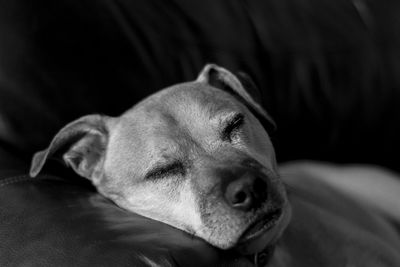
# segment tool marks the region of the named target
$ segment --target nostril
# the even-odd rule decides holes
[[[252,185],[248,183],[241,180],[237,180],[229,184],[227,188],[226,195],[226,199],[229,205],[234,208],[237,209],[247,211],[251,209],[254,201]]]
[[[247,211],[251,209],[253,205],[254,199],[251,194],[250,192],[243,191],[239,191],[234,195],[232,200],[231,201],[231,205],[233,208],[245,211]]]
[[[268,196],[268,188],[267,182],[263,179],[259,177],[255,176],[244,176],[243,178],[239,179],[233,181],[228,184],[225,190],[225,198],[227,202],[232,208],[245,211],[248,211],[252,209],[255,209],[263,205],[263,203],[267,200]]]
[[[240,204],[246,202],[247,197],[248,198],[247,194],[243,191],[238,191],[240,192],[237,192],[233,199],[232,204]]]

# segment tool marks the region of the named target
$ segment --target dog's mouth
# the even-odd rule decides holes
[[[275,209],[270,211],[254,222],[245,230],[239,239],[239,244],[242,244],[250,242],[260,236],[265,232],[269,230],[275,226],[278,222],[282,215],[282,209]]]

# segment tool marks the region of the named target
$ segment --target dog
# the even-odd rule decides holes
[[[354,175],[355,169],[339,172],[332,166],[316,163],[292,163],[278,168],[274,150],[269,135],[274,123],[257,98],[257,89],[244,74],[236,75],[216,64],[207,64],[194,81],[178,84],[162,90],[146,98],[118,117],[99,115],[84,116],[61,129],[51,142],[48,148],[35,154],[32,161],[30,172],[31,178],[37,176],[49,157],[59,157],[79,175],[90,180],[100,193],[125,209],[162,222],[187,232],[222,250],[232,250],[243,256],[243,266],[250,256],[256,255],[253,265],[260,266],[286,267],[293,266],[394,267],[400,267],[400,239],[393,222],[400,222],[399,207],[400,187],[394,174],[378,170],[375,177],[367,180],[378,181],[368,188],[358,189],[358,185],[363,183],[363,175]],[[377,199],[368,200],[373,191]]]

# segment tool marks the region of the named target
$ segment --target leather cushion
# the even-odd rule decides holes
[[[203,241],[167,225],[118,208],[112,203],[95,192],[93,188],[88,184],[83,183],[81,179],[65,176],[42,175],[36,178],[31,178],[17,172],[3,172],[0,175],[0,266],[7,266],[140,266],[194,266],[221,266],[225,264],[235,264],[235,257],[222,252],[210,246]]]

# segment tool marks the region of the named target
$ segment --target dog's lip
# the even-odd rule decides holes
[[[239,244],[250,242],[250,241],[255,239],[262,234],[267,231],[274,227],[279,220],[283,213],[282,209],[278,208],[267,212],[248,226],[239,239]]]

